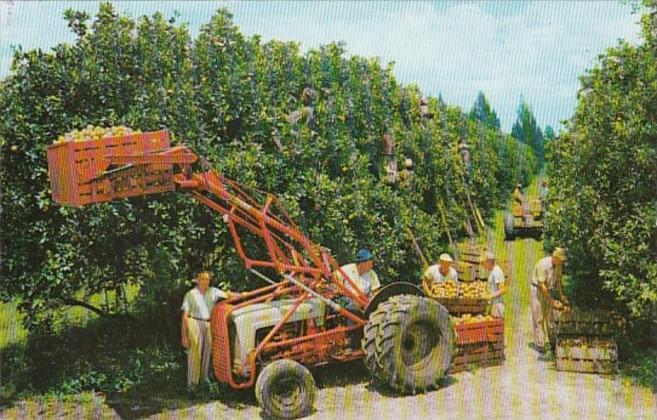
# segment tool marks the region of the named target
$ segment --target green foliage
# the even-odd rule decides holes
[[[541,163],[544,159],[544,137],[541,129],[538,125],[536,121],[531,108],[527,102],[522,99],[517,112],[517,119],[512,128],[512,136],[521,142],[531,147]]]
[[[480,122],[493,129],[500,130],[500,122],[498,117],[496,113],[490,105],[483,92],[479,92],[476,100],[469,114],[470,118]]]
[[[621,364],[624,376],[631,378],[641,385],[652,389],[653,390],[657,390],[657,353],[653,350],[635,354],[627,361]]]
[[[143,319],[139,323],[110,318],[93,320],[85,326],[68,328],[56,335],[39,332],[31,334],[25,343],[13,344],[3,350],[3,374],[5,379],[0,390],[6,399],[12,399],[16,394],[34,392],[70,395],[89,390],[110,393],[124,392],[139,387],[161,387],[172,381],[177,384],[179,392],[184,390],[184,382],[175,380],[185,376],[185,359],[181,353],[173,350],[170,343],[177,343],[161,329],[158,319]]]
[[[654,6],[642,17],[644,43],[637,46],[622,42],[599,57],[597,64],[582,77],[577,108],[564,133],[548,144],[548,175],[551,180],[550,205],[546,223],[546,237],[549,243],[566,246],[570,255],[570,270],[573,274],[573,289],[579,301],[590,305],[620,307],[632,316],[653,319],[657,316],[657,33],[657,11]]]
[[[222,284],[240,291],[261,284],[244,270],[221,219],[182,195],[172,194],[132,199],[74,209],[61,207],[51,202],[44,148],[62,133],[91,124],[105,126],[124,125],[145,131],[168,128],[177,142],[186,142],[220,172],[245,184],[279,194],[291,215],[313,239],[333,250],[338,261],[347,262],[359,246],[369,246],[377,256],[377,268],[384,282],[417,279],[421,268],[404,230],[409,223],[434,256],[446,247],[446,237],[436,213],[436,202],[444,201],[454,236],[462,233],[463,222],[468,215],[465,192],[469,192],[484,216],[488,218],[520,178],[525,183],[537,167],[531,151],[496,130],[472,122],[459,110],[431,97],[429,106],[436,118],[424,122],[417,104],[422,93],[414,86],[399,86],[390,67],[383,67],[379,60],[345,55],[342,44],[330,44],[301,55],[298,44],[244,37],[226,10],[219,10],[193,40],[185,25],[176,25],[159,14],[134,19],[118,15],[110,4],[103,4],[93,20],[83,13],[68,11],[65,18],[78,37],[74,45],[60,44],[50,52],[16,50],[11,75],[0,82],[0,128],[3,242],[0,299],[18,297],[28,326],[44,323],[58,306],[88,301],[89,296],[105,290],[118,290],[127,283],[139,286],[143,305],[177,315],[177,303],[162,309],[160,297],[172,290],[181,290],[198,269],[211,269]],[[395,140],[395,159],[411,158],[415,162],[413,180],[409,187],[385,185],[382,172],[383,133],[390,133]],[[471,146],[472,173],[467,177],[457,147],[464,140]],[[250,240],[245,246],[249,254],[261,252],[262,245]],[[287,117],[298,110],[304,118],[292,123]],[[313,93],[304,98],[302,92],[308,87]],[[114,313],[125,309],[109,308]]]

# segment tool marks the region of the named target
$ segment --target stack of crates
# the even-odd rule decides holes
[[[470,282],[478,280],[480,277],[480,267],[476,264],[466,261],[460,260],[456,262],[455,270],[456,270],[458,274],[459,281],[466,282]]]
[[[459,245],[459,252],[460,256],[455,268],[459,275],[459,281],[468,282],[478,280],[480,277],[480,258],[482,257],[484,250],[480,245],[468,242]]]
[[[606,311],[599,310],[582,312],[578,311],[555,311],[553,316],[556,340],[555,357],[556,370],[563,371],[609,374],[618,372],[618,354],[615,335],[618,331],[620,320]]]
[[[471,370],[477,367],[487,367],[501,364],[505,361],[504,350],[504,321],[500,319],[494,320],[484,320],[479,322],[458,324],[455,328],[457,339],[455,352],[452,358],[452,362],[448,373],[455,373],[467,370]]]
[[[456,264],[455,268],[459,275],[459,281],[467,282],[476,280],[487,281],[488,276],[488,272],[481,267],[481,258],[483,258],[486,249],[480,245],[472,243],[464,243],[459,245],[460,257]],[[512,264],[510,260],[498,260],[496,262],[500,267],[504,273],[507,286],[509,286],[512,269]]]

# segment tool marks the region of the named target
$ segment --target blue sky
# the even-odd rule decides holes
[[[396,78],[403,83],[415,83],[429,95],[442,95],[448,103],[470,109],[479,89],[484,92],[498,113],[504,129],[509,130],[514,120],[521,95],[530,103],[540,124],[559,127],[559,121],[568,118],[574,110],[579,83],[577,77],[593,64],[595,57],[622,37],[635,44],[639,39],[639,15],[631,13],[631,6],[615,1],[542,1],[412,2],[387,1],[365,2],[292,2],[199,2],[133,2],[113,2],[118,10],[135,17],[160,11],[169,18],[178,10],[180,22],[187,22],[194,35],[218,7],[226,6],[232,11],[235,21],[246,35],[260,34],[264,39],[297,40],[304,50],[334,41],[345,41],[348,53],[366,56],[378,56],[385,62],[394,61]],[[58,43],[71,41],[73,37],[62,16],[66,8],[86,10],[93,14],[98,10],[98,2],[33,2],[0,0],[0,78],[8,75],[12,45],[20,45],[25,49],[40,48],[47,50]]]

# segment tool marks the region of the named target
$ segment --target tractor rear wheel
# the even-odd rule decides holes
[[[429,298],[409,295],[401,295],[390,298],[389,304],[380,306],[375,312],[385,312],[380,319],[374,347],[375,357],[375,375],[392,388],[403,393],[412,393],[423,392],[438,386],[439,382],[450,366],[454,342],[454,332],[448,312],[442,305]],[[371,313],[370,321],[379,319],[375,313]]]
[[[504,225],[505,239],[507,240],[511,240],[515,239],[514,230],[514,218],[513,214],[509,213],[505,213],[504,216]]]
[[[263,410],[268,414],[276,418],[287,419],[293,419],[301,417],[311,412],[314,403],[316,391],[315,381],[308,369],[296,361],[284,359],[275,361],[266,366],[260,373],[257,379],[255,389],[256,399]]]

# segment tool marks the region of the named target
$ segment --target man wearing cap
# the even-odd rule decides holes
[[[504,306],[502,302],[502,296],[505,292],[505,278],[502,269],[495,263],[495,255],[491,252],[486,251],[481,265],[489,272],[488,281],[488,295],[487,297],[491,304],[490,313],[495,318],[504,318]]]
[[[195,280],[196,286],[186,293],[181,308],[182,312],[181,336],[182,346],[188,350],[188,367],[187,384],[190,389],[198,384],[201,379],[207,380],[209,376],[211,345],[210,315],[215,302],[221,299],[227,299],[238,295],[229,291],[223,291],[215,287],[209,287],[211,276],[209,272],[205,271],[198,274]]]
[[[448,253],[442,253],[439,258],[439,263],[428,267],[423,276],[423,286],[425,293],[429,294],[431,289],[431,285],[435,283],[442,283],[448,281],[458,282],[458,275],[455,269],[451,265],[453,260]]]
[[[542,353],[546,351],[546,345],[549,340],[549,336],[552,320],[552,308],[558,309],[563,305],[568,305],[568,301],[564,295],[561,282],[561,275],[563,267],[563,263],[566,259],[565,252],[562,248],[556,247],[551,256],[540,259],[536,265],[532,276],[531,293],[532,322],[534,337],[534,346],[538,351]],[[560,301],[553,298],[551,292],[556,289],[560,297]]]
[[[360,249],[357,254],[355,263],[344,265],[336,274],[338,278],[342,280],[344,285],[351,290],[351,285],[344,278],[342,273],[347,276],[362,293],[369,297],[373,295],[376,290],[380,288],[380,283],[377,275],[373,268],[373,255],[368,249]],[[357,309],[355,303],[350,298],[346,309]]]

